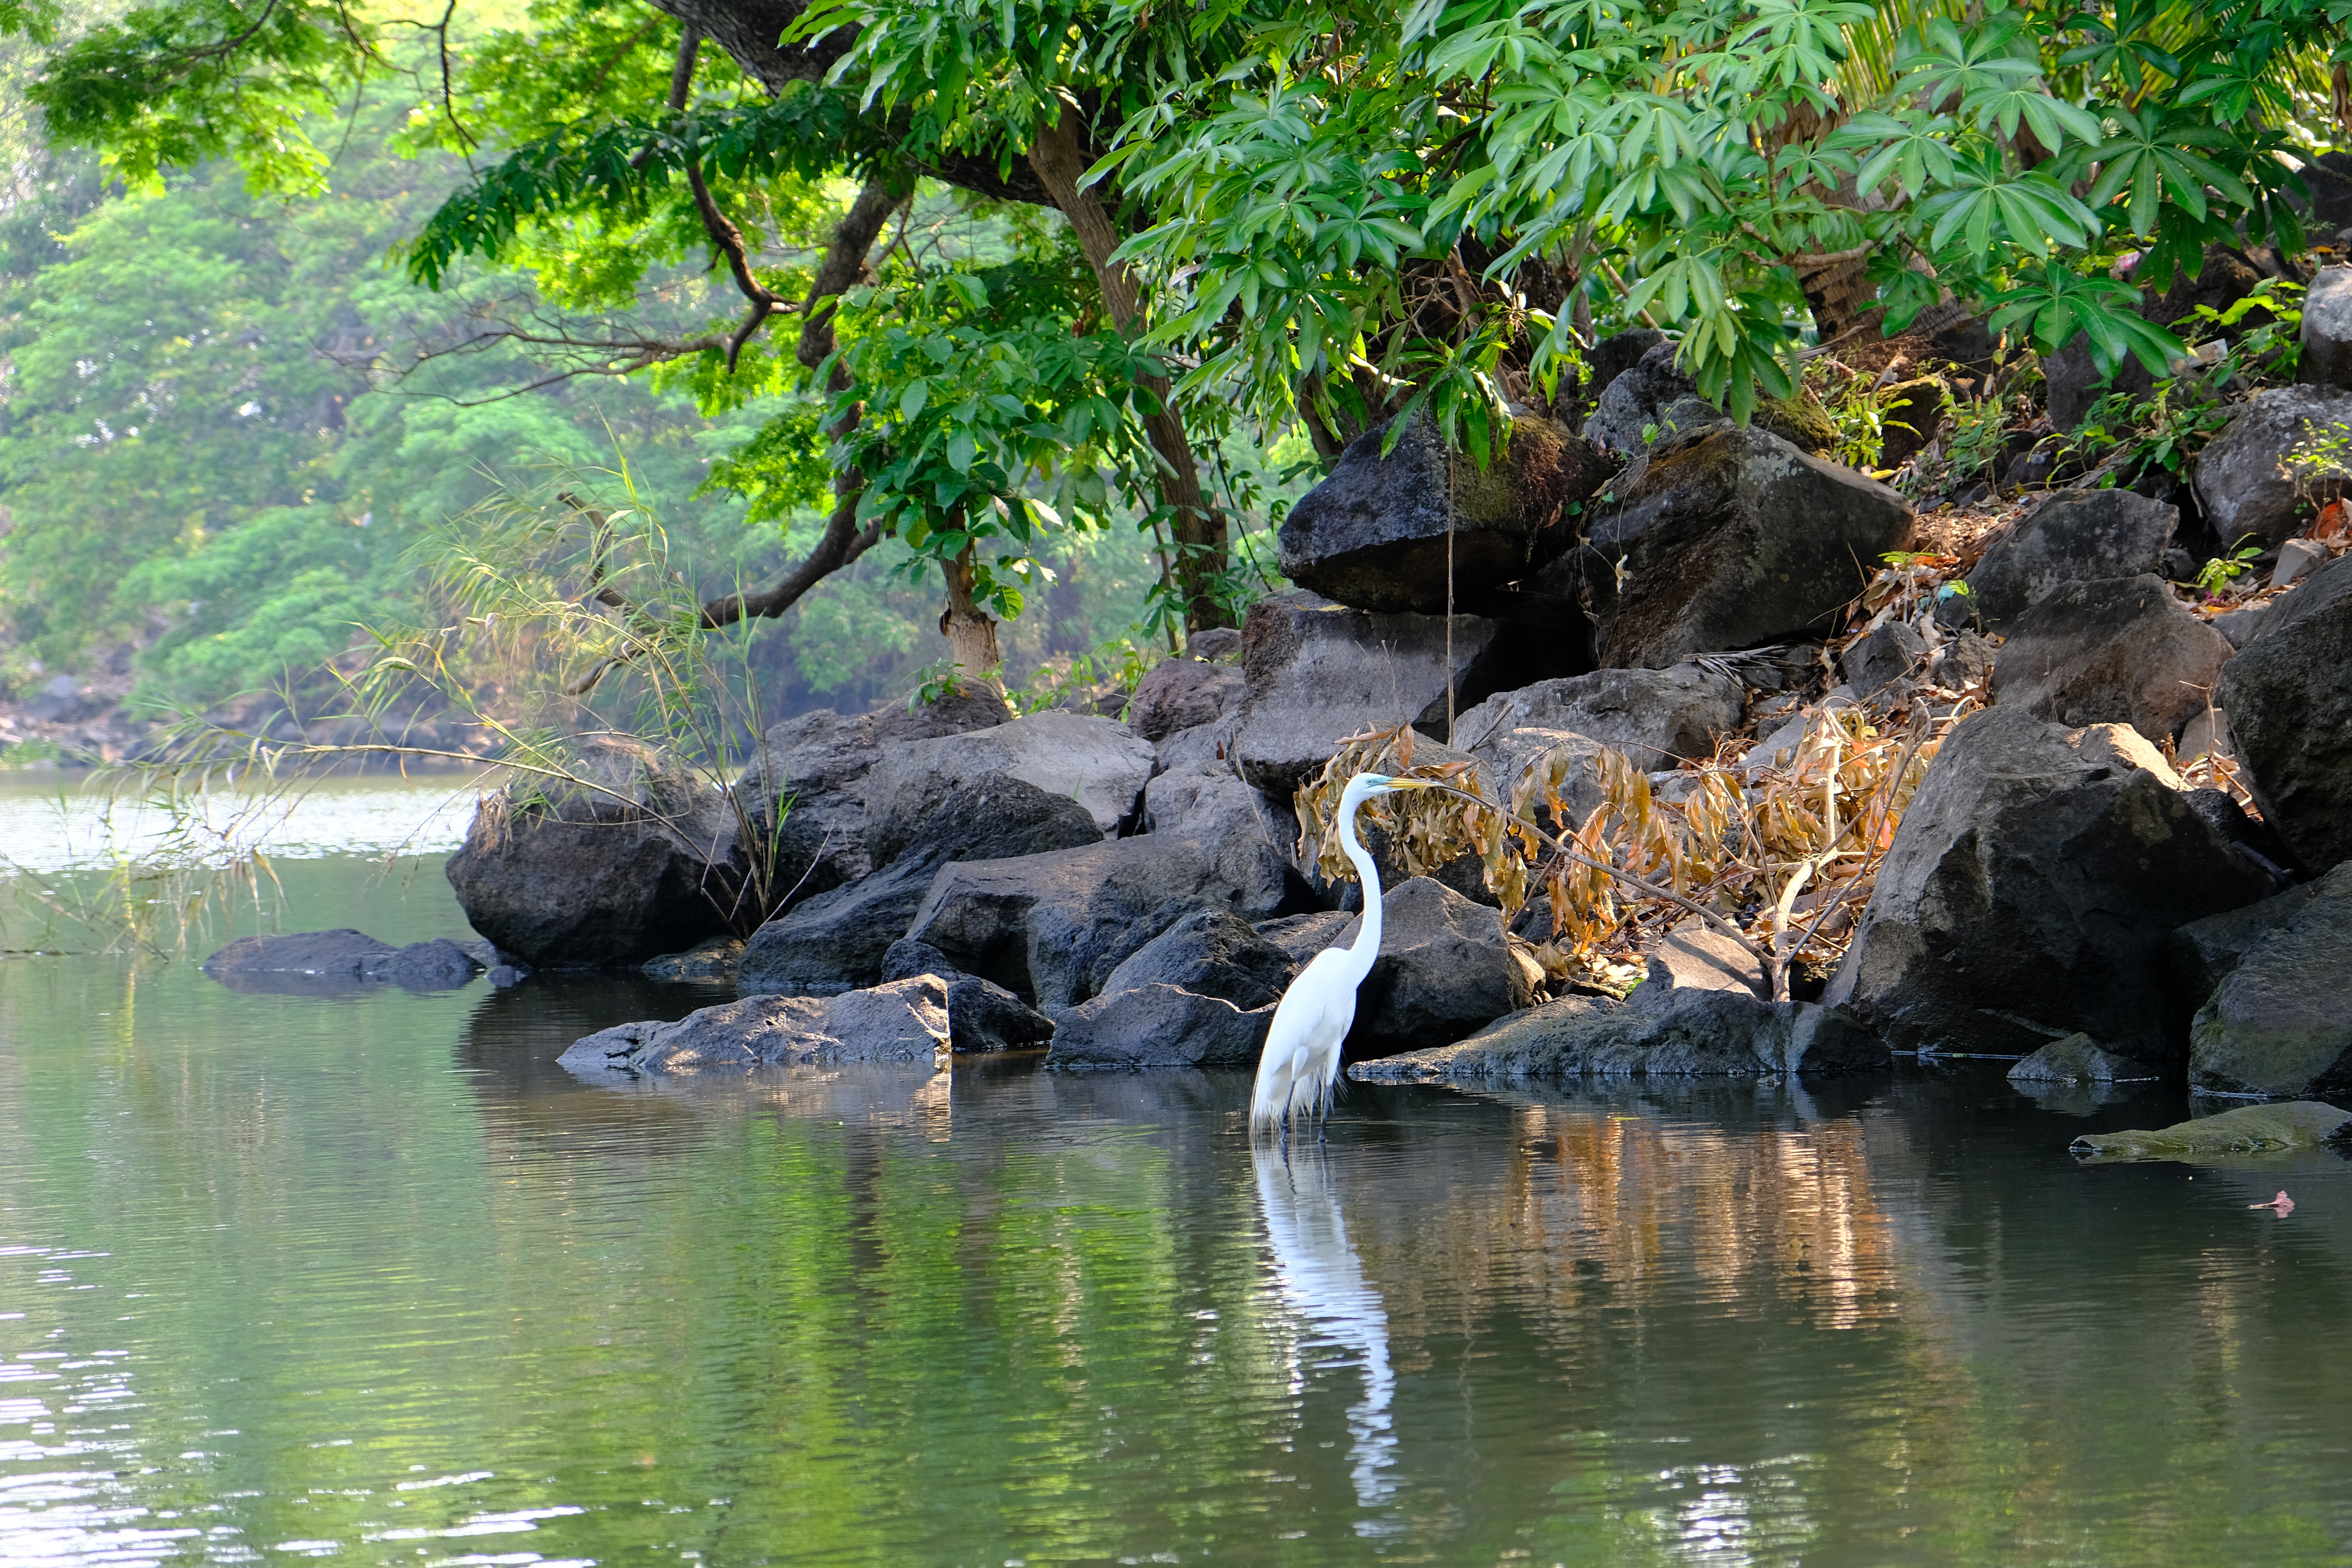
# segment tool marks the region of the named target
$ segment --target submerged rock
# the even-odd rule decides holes
[[[302,994],[324,994],[383,983],[415,990],[446,989],[464,985],[487,966],[457,942],[441,938],[398,947],[345,927],[331,931],[238,938],[214,953],[202,964],[202,972],[236,990]]]
[[[2153,1131],[2130,1130],[2085,1135],[2074,1141],[2069,1151],[2079,1158],[2115,1160],[2174,1159],[2225,1154],[2265,1152],[2318,1147],[2352,1120],[2352,1114],[2326,1103],[2304,1101],[2247,1106]]]
[[[1898,1047],[1999,1055],[2026,1055],[2054,1037],[2087,1032],[2110,1052],[2153,1068],[2177,1065],[2185,1057],[2185,1020],[2164,982],[2163,942],[2179,925],[2265,898],[2276,886],[2204,819],[2185,796],[2115,751],[2086,757],[2079,736],[2004,706],[1966,719],[1944,743],[1903,817],[1851,948],[1823,998],[1885,1035]]]
[[[938,978],[927,975],[826,998],[758,995],[697,1011],[676,1022],[645,1021],[614,1026],[579,1039],[560,1057],[560,1065],[580,1072],[674,1073],[763,1065],[848,1062],[930,1062],[950,1039],[946,987]]]
[[[2051,1043],[2017,1063],[2007,1075],[2011,1081],[2024,1083],[2096,1083],[2153,1081],[2156,1076],[2140,1064],[2102,1050],[2089,1035],[2078,1033]]]

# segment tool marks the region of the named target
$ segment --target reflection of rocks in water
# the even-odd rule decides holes
[[[1492,1173],[1448,1169],[1475,1147],[1454,1138],[1414,1148],[1412,1185],[1433,1194],[1425,1204],[1380,1211],[1386,1231],[1359,1229],[1358,1245],[1388,1299],[1400,1342],[1445,1331],[1428,1319],[1420,1280],[1493,1273],[1500,1293],[1545,1318],[1568,1317],[1604,1303],[1641,1312],[1667,1281],[1699,1280],[1705,1300],[1738,1318],[1794,1314],[1820,1328],[1846,1328],[1893,1317],[1892,1233],[1874,1198],[1860,1122],[1822,1094],[1769,1081],[1652,1082],[1645,1089],[1513,1092],[1479,1096],[1507,1107],[1515,1127],[1502,1202],[1491,1202]],[[1481,1194],[1477,1203],[1447,1203],[1446,1193]]]
[[[2018,1091],[2042,1110],[2072,1117],[2087,1117],[2107,1108],[2121,1105],[2146,1092],[2153,1080],[2128,1080],[2113,1082],[2012,1079]]]
[[[1274,1279],[1285,1300],[1305,1321],[1306,1331],[1290,1347],[1293,1388],[1305,1388],[1307,1354],[1325,1342],[1352,1352],[1363,1383],[1363,1398],[1348,1412],[1352,1476],[1359,1506],[1370,1508],[1387,1501],[1396,1492],[1395,1481],[1384,1474],[1395,1462],[1397,1441],[1391,1415],[1396,1383],[1390,1361],[1387,1316],[1381,1295],[1366,1279],[1361,1261],[1348,1241],[1346,1223],[1323,1149],[1303,1145],[1287,1158],[1263,1144],[1252,1149],[1259,1202],[1274,1258]],[[1325,1361],[1313,1365],[1318,1372],[1334,1364]]]

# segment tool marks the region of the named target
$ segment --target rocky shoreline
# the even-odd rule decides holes
[[[599,789],[488,797],[447,874],[476,930],[516,963],[731,977],[742,999],[672,1025],[630,1025],[582,1040],[564,1059],[584,1071],[678,1072],[774,1061],[900,1060],[909,1052],[1045,1047],[1047,1066],[1070,1069],[1250,1064],[1283,988],[1315,951],[1348,939],[1360,897],[1302,850],[1299,795],[1347,744],[1411,726],[1430,764],[1507,801],[1531,762],[1552,759],[1568,825],[1595,804],[1603,754],[1633,759],[1664,801],[1707,770],[1752,784],[1788,765],[1825,713],[1862,734],[1941,726],[1926,769],[1871,853],[1868,904],[1832,933],[1841,958],[1790,1000],[1766,1000],[1749,955],[1693,920],[1637,921],[1615,956],[1645,980],[1629,997],[1563,972],[1525,909],[1509,922],[1472,857],[1387,881],[1385,951],[1363,989],[1349,1054],[1356,1077],[1393,1081],[1661,1075],[1773,1076],[1866,1070],[1898,1050],[2042,1060],[2045,1077],[2164,1078],[2211,1094],[2304,1100],[2352,1090],[2352,560],[2273,478],[2313,424],[2352,429],[2352,389],[2297,385],[2253,397],[2171,498],[2092,488],[2047,490],[1976,538],[1775,431],[1714,419],[1656,350],[1636,356],[1580,434],[1530,414],[1515,427],[1506,468],[1476,479],[1423,432],[1387,457],[1360,441],[1282,525],[1284,570],[1307,588],[1256,604],[1240,632],[1208,633],[1143,678],[1124,719],[1056,710],[1016,718],[992,693],[779,723],[730,790],[625,738],[590,746],[582,765]],[[2275,587],[2236,606],[2180,588],[2184,506],[2210,530],[2259,534]],[[1455,614],[1430,586],[1452,551]],[[1372,836],[1385,873],[1406,859]]]

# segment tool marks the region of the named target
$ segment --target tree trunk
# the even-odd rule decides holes
[[[942,564],[947,587],[948,607],[941,618],[941,630],[949,640],[951,658],[958,667],[957,685],[967,688],[974,683],[1002,694],[1003,689],[998,674],[1003,660],[996,636],[996,622],[973,604],[972,592],[977,576],[975,546],[968,542],[959,557]]]
[[[1210,588],[1227,563],[1228,535],[1225,519],[1204,500],[1189,438],[1171,404],[1168,379],[1151,375],[1141,384],[1161,410],[1145,420],[1146,432],[1161,464],[1160,489],[1162,502],[1173,511],[1177,577],[1189,630],[1232,626],[1232,616],[1214,600]],[[1075,111],[1066,105],[1055,125],[1039,131],[1027,160],[1069,222],[1096,275],[1108,310],[1118,331],[1132,337],[1140,325],[1139,295],[1129,268],[1110,259],[1123,238],[1099,198],[1077,184],[1092,162],[1079,139]]]

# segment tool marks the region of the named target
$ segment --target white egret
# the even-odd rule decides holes
[[[1364,897],[1360,932],[1352,946],[1329,948],[1315,956],[1284,994],[1276,1012],[1255,1079],[1250,1115],[1253,1134],[1278,1131],[1286,1141],[1294,1121],[1319,1119],[1328,1112],[1343,1043],[1354,1018],[1357,990],[1378,957],[1382,935],[1382,890],[1377,867],[1357,837],[1355,814],[1366,801],[1402,790],[1432,787],[1430,782],[1365,773],[1351,777],[1341,795],[1339,816],[1343,847],[1358,870]]]

